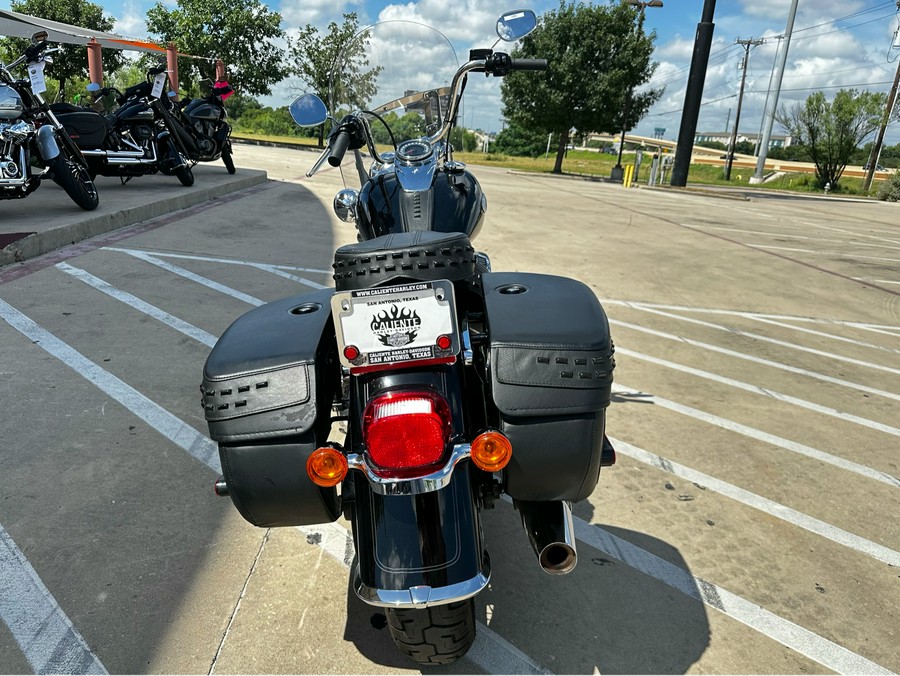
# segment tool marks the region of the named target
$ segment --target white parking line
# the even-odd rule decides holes
[[[828,352],[750,332],[739,329],[667,312],[644,304],[619,301],[602,301],[606,304],[625,306],[637,310],[670,318],[689,323],[780,346],[839,361],[899,375],[900,370],[880,364],[843,356],[833,352]],[[750,316],[747,319],[768,323],[776,323],[764,316],[754,317]],[[867,344],[856,341],[851,341],[860,346],[868,346]],[[795,328],[779,322],[777,325],[789,328]],[[886,348],[881,348],[893,352],[897,351]]]
[[[315,273],[329,276],[333,274],[333,270],[298,267],[298,266],[264,264],[245,260],[186,254],[179,254],[167,252],[149,251],[129,248],[109,247],[103,247],[103,250],[116,251],[126,253],[135,253],[153,255],[162,258],[170,258],[234,265],[238,265],[254,267],[271,267],[283,270],[299,272]]]
[[[675,462],[663,457],[617,439],[610,438],[617,453],[651,466],[683,479],[693,482],[722,495],[832,541],[895,567],[900,567],[900,553],[877,543],[839,528],[801,512]]]
[[[124,303],[145,314],[152,317],[191,338],[210,347],[214,345],[217,339],[213,335],[174,316],[124,291],[114,287],[105,281],[83,270],[64,263],[59,263],[55,267],[109,296]]]
[[[219,466],[218,447],[213,441],[199,435],[197,431],[124,382],[81,354],[4,301],[0,299],[0,317],[42,349],[58,359],[136,415],[161,434],[205,464],[212,466]]]
[[[878,481],[900,489],[900,479],[889,474],[845,459],[814,448],[725,418],[654,395],[630,388],[621,384],[613,384],[613,393],[622,397],[626,400],[652,404],[758,441],[814,459],[866,478]]]
[[[172,273],[247,303],[258,307],[266,302],[259,299],[196,274],[178,266],[173,265],[156,257],[155,255],[147,254],[130,250],[120,250],[125,253]],[[109,249],[118,251],[118,249]]]
[[[846,252],[837,252],[821,251],[777,246],[771,245],[760,245],[746,244],[749,248],[792,252],[820,256],[829,256],[843,258],[850,258],[860,260],[870,260],[888,262],[896,262],[900,263],[900,259],[858,255]]]
[[[600,527],[575,517],[574,522],[576,537],[581,541],[670,586],[764,635],[832,670],[844,674],[891,674],[889,670],[861,656],[712,583],[694,576],[689,572],[612,534]]]
[[[626,322],[609,319],[610,325],[619,326],[669,340],[683,343],[690,346],[778,369],[806,377],[864,392],[881,397],[900,401],[900,394],[874,388],[868,386],[785,364],[724,348],[707,343],[675,335]]]
[[[14,541],[0,523],[0,619],[7,626],[27,661],[36,674],[108,674],[107,670],[88,646]]]
[[[890,348],[875,344],[848,338],[832,333],[827,333],[820,331],[760,317],[754,317],[750,320],[757,322],[776,326],[798,332],[856,345],[862,347],[900,354],[900,350]],[[870,327],[860,327],[864,330],[879,331]]]

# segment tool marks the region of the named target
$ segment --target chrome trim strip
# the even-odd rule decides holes
[[[349,469],[362,471],[366,476],[374,493],[382,495],[411,495],[432,492],[446,487],[450,482],[454,468],[461,461],[470,457],[471,453],[471,444],[466,443],[454,445],[450,458],[443,468],[425,476],[408,479],[400,479],[386,478],[376,475],[363,455],[354,453],[347,454],[347,458]]]
[[[384,590],[367,587],[359,580],[358,568],[354,575],[354,588],[358,597],[369,605],[388,608],[412,608],[421,609],[431,606],[443,605],[468,599],[476,595],[488,585],[491,573],[489,560],[485,556],[485,569],[469,580],[447,586],[435,588],[425,585],[413,587],[405,590]]]

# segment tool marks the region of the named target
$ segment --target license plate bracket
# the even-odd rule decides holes
[[[334,293],[332,304],[340,362],[351,370],[384,368],[436,361],[452,363],[460,350],[460,336],[456,318],[455,296],[452,283],[446,279],[379,288],[372,288]]]

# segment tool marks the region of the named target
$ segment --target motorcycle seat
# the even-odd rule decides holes
[[[355,290],[373,286],[401,283],[408,281],[427,281],[446,279],[453,282],[466,280],[475,274],[475,251],[465,233],[445,233],[429,231],[418,231],[389,234],[354,244],[345,245],[337,249],[334,256],[334,278],[337,291]]]

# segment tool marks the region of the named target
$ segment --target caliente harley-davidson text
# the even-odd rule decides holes
[[[33,35],[32,42],[23,55],[8,65],[0,64],[0,199],[13,199],[26,197],[38,187],[43,179],[50,178],[62,187],[71,199],[84,210],[93,210],[99,205],[99,197],[83,155],[41,95],[46,91],[44,68],[52,62],[51,54],[57,51],[48,47],[47,33],[42,31]],[[28,79],[17,79],[11,72],[23,63],[27,66]],[[33,173],[32,160],[44,168],[40,173]]]
[[[607,317],[588,286],[567,278],[541,274],[492,272],[488,258],[471,247],[484,219],[487,201],[477,180],[462,163],[453,160],[450,141],[468,76],[476,72],[501,77],[514,71],[546,69],[545,60],[517,59],[491,49],[473,50],[462,68],[443,34],[415,23],[394,20],[365,29],[345,48],[334,73],[332,111],[356,95],[364,107],[335,122],[325,150],[308,175],[325,165],[339,166],[346,151],[352,150],[362,189],[340,191],[333,206],[342,219],[355,221],[360,242],[340,247],[334,254],[335,287],[270,303],[239,317],[218,340],[203,368],[202,399],[211,437],[218,442],[223,473],[216,486],[250,523],[262,527],[331,523],[342,514],[351,522],[356,553],[351,569],[353,590],[365,603],[384,609],[394,643],[411,659],[422,664],[449,664],[466,653],[475,638],[475,596],[488,585],[492,568],[480,522],[504,493],[518,511],[541,568],[551,574],[567,574],[577,565],[571,505],[591,495],[602,468],[616,457],[605,436],[605,411],[609,403],[614,362]],[[522,10],[501,16],[496,29],[502,40],[515,41],[535,28],[535,14]],[[292,115],[301,126],[324,123],[327,109],[319,98],[307,94],[291,104]],[[351,91],[341,76],[353,73],[356,89]],[[374,161],[363,166],[363,149]]]

